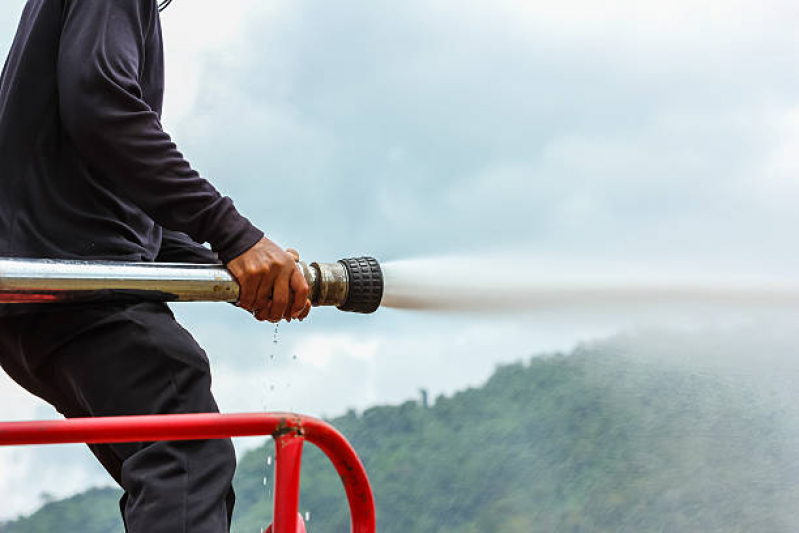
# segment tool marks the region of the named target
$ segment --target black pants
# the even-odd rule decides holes
[[[0,365],[20,385],[51,404],[66,417],[218,412],[218,408],[210,390],[211,380],[208,358],[189,333],[179,325],[166,305],[155,303],[46,310],[32,314],[0,318]],[[220,533],[228,531],[234,500],[231,484],[235,466],[235,456],[231,440],[194,441],[92,445],[92,451],[125,492],[120,504],[126,529],[130,533]]]

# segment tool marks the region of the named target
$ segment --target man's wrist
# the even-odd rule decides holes
[[[216,250],[221,261],[226,264],[250,249],[264,237],[264,233],[253,225],[247,221],[247,225],[236,235],[235,239],[226,244],[225,248]]]

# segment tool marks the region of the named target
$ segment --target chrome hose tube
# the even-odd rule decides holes
[[[172,301],[179,302],[238,302],[239,286],[227,269],[220,265],[106,262],[34,259],[0,258],[0,304],[92,302],[127,300]],[[378,262],[372,258],[343,259],[335,263],[299,263],[298,265],[309,284],[311,301],[314,306],[335,306],[345,311],[371,313],[379,307],[383,292],[383,278]]]

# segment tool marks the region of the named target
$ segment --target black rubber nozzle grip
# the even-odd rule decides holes
[[[382,271],[377,260],[371,257],[341,259],[339,263],[343,265],[347,271],[348,277],[348,293],[345,303],[339,309],[345,311],[363,313],[374,313],[379,307],[382,299],[384,288],[384,283]]]

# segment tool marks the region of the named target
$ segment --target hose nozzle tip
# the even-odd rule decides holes
[[[348,283],[348,290],[345,302],[339,306],[339,310],[362,313],[374,313],[379,307],[383,296],[384,288],[383,274],[377,259],[370,257],[345,258],[339,261],[347,271]]]

